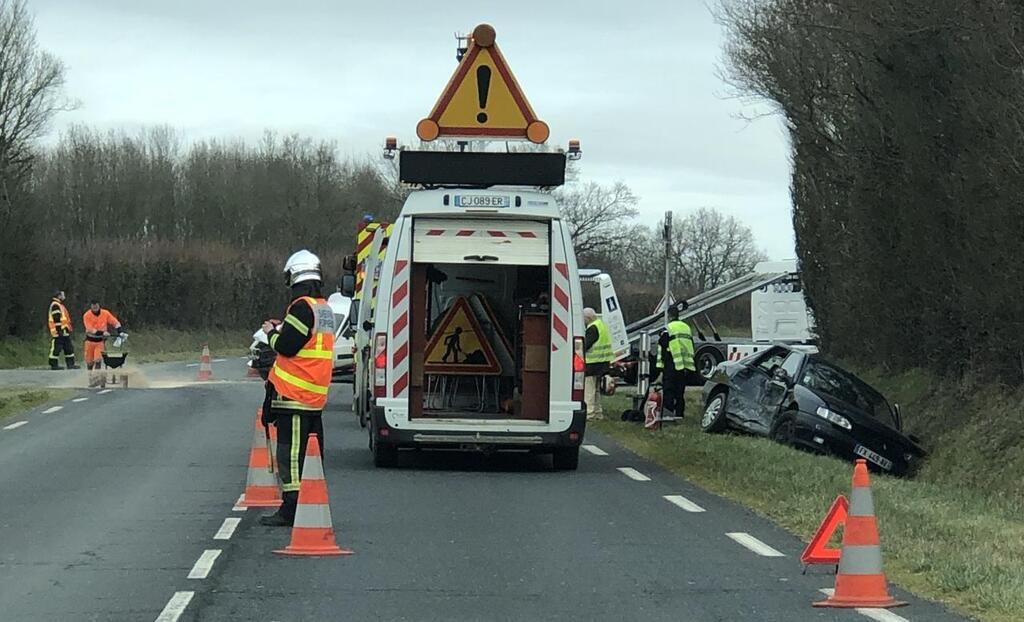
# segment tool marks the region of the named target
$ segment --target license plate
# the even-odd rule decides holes
[[[455,195],[454,200],[455,206],[460,207],[475,208],[479,207],[498,208],[510,207],[510,197],[506,195]]]
[[[856,454],[863,457],[888,471],[892,471],[893,463],[891,461],[871,450],[861,445],[857,445],[854,450]]]

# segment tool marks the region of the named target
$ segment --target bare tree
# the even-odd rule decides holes
[[[563,216],[569,224],[571,236],[577,255],[587,255],[601,250],[619,246],[621,241],[632,234],[627,221],[638,214],[637,207],[639,199],[625,183],[617,182],[610,186],[603,186],[595,182],[588,182],[580,185],[573,185],[559,190],[556,194],[562,209]]]
[[[765,254],[757,248],[751,229],[733,216],[726,216],[713,208],[700,208],[683,219],[673,232],[674,258],[674,270],[681,283],[695,291],[701,291],[716,287],[751,270],[757,262],[765,260]]]

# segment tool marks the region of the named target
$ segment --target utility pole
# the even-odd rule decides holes
[[[664,298],[665,302],[664,319],[666,326],[668,322],[668,313],[671,297],[671,268],[672,246],[672,211],[666,211],[664,221],[663,238],[665,245],[665,253],[664,257],[665,265]]]

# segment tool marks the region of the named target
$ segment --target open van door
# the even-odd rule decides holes
[[[608,327],[611,336],[613,355],[613,362],[626,358],[630,352],[629,341],[619,302],[610,276],[596,269],[579,269],[580,282],[594,283],[598,286],[601,303],[600,315]]]

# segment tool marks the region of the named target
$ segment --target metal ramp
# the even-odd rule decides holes
[[[793,273],[787,272],[753,272],[717,287],[699,294],[686,300],[688,308],[680,314],[680,319],[685,320],[702,314],[714,307],[751,292],[781,279]],[[654,333],[662,329],[664,325],[664,313],[656,313],[630,324],[626,327],[628,338],[631,344],[639,339],[642,333]]]

